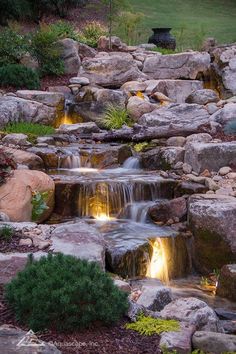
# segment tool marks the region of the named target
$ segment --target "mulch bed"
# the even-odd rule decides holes
[[[161,352],[159,348],[159,335],[147,336],[143,336],[133,331],[124,329],[124,324],[128,321],[122,320],[116,325],[107,327],[103,326],[93,326],[92,328],[78,332],[75,332],[71,334],[60,334],[53,331],[47,331],[43,333],[37,333],[38,338],[45,341],[54,343],[63,354],[160,354]],[[3,286],[0,284],[0,325],[7,324],[13,325],[21,328],[27,331],[30,329],[20,325],[16,321],[13,313],[9,308],[6,303],[3,296]]]

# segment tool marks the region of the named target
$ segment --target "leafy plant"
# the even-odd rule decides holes
[[[5,126],[4,131],[7,133],[20,133],[28,135],[35,138],[39,136],[43,136],[52,134],[56,131],[53,127],[45,125],[35,123],[23,122],[18,122],[16,123],[9,123],[9,124]]]
[[[169,331],[179,331],[180,329],[180,325],[178,321],[174,320],[170,320],[158,319],[147,316],[145,316],[142,314],[137,318],[137,322],[131,323],[125,325],[126,329],[130,329],[136,331],[142,335],[144,335],[149,336],[154,334],[158,334]]]
[[[0,67],[10,64],[14,64],[19,63],[20,60],[22,56],[26,53],[28,48],[28,44],[27,40],[25,36],[21,35],[12,29],[11,28],[7,28],[0,31]]]
[[[140,152],[144,150],[149,144],[148,142],[140,142],[142,143],[138,143],[134,145],[134,149],[136,152]]]
[[[32,197],[31,204],[33,205],[32,214],[32,219],[33,221],[37,221],[48,207],[45,200],[46,200],[48,196],[48,192],[38,192],[36,191],[32,193]]]
[[[10,176],[12,172],[12,170],[16,169],[16,163],[13,158],[11,154],[4,152],[3,149],[0,149],[0,185],[6,182],[6,178]]]
[[[12,238],[12,237],[14,234],[14,228],[13,228],[9,225],[4,225],[0,227],[0,240],[5,240],[3,241],[10,242]]]
[[[61,50],[59,44],[57,43],[58,37],[58,33],[56,30],[54,33],[53,29],[50,29],[50,26],[45,25],[41,25],[39,30],[32,36],[31,41],[31,51],[33,56],[38,60],[40,67],[40,72],[42,76],[49,74],[50,75],[60,75],[64,73],[64,64],[60,56],[61,54]]]
[[[100,37],[107,34],[107,30],[105,26],[103,26],[100,22],[96,21],[91,21],[93,22],[87,22],[83,28],[81,32],[79,32],[79,41],[92,47],[97,47],[97,44]]]
[[[75,28],[74,25],[69,22],[61,20],[49,25],[49,30],[53,32],[58,39],[70,38],[75,40],[77,41],[79,40],[79,36],[78,33]]]
[[[36,331],[51,328],[61,331],[70,331],[86,327],[95,321],[99,321],[105,324],[109,324],[118,321],[128,308],[127,294],[119,290],[114,284],[111,278],[101,270],[99,266],[94,262],[90,262],[71,256],[60,254],[54,255],[50,254],[45,257],[41,257],[38,261],[30,257],[25,269],[19,273],[6,287],[5,297],[10,306],[14,309],[16,318],[20,322],[26,325]]]
[[[131,121],[127,112],[127,110],[121,107],[113,105],[109,105],[106,110],[105,114],[102,120],[102,124],[103,124],[105,128],[110,129],[119,129],[124,125],[130,125],[131,123]]]
[[[11,86],[17,89],[23,88],[32,89],[38,89],[40,85],[38,73],[35,71],[22,65],[18,64],[10,64],[0,68],[0,86],[3,87]]]

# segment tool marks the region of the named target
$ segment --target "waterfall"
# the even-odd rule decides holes
[[[138,182],[137,181],[131,182],[127,181],[121,182],[107,181],[103,182],[80,183],[79,187],[78,200],[78,213],[80,217],[99,217],[99,215],[107,215],[107,217],[121,217],[123,214],[126,218],[128,213],[124,210],[130,205],[131,216],[130,218],[134,220],[144,222],[146,217],[148,207],[146,203],[135,204],[138,202],[153,201],[159,198],[160,191],[160,187],[158,183]]]
[[[119,217],[130,219],[135,222],[144,223],[146,223],[148,220],[148,211],[151,205],[153,205],[153,202],[149,202],[145,201],[146,202],[136,202],[126,205],[122,211],[119,215]]]
[[[80,168],[81,166],[81,160],[80,155],[70,155],[68,156],[62,160],[61,159],[60,168],[72,169],[75,168]]]
[[[130,157],[124,162],[123,167],[123,168],[128,169],[140,169],[140,162],[138,158],[136,157]]]

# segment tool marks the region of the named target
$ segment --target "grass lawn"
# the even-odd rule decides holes
[[[177,37],[177,44],[179,49],[191,47],[194,48],[198,48],[204,37],[215,37],[219,43],[229,43],[236,42],[236,0],[151,0],[129,0],[135,11],[144,13],[143,28],[140,32],[140,37],[138,41],[147,42],[148,37],[152,32],[150,29],[154,27],[172,27],[172,33]]]

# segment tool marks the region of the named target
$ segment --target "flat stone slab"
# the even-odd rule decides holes
[[[105,270],[105,243],[103,238],[101,234],[91,225],[83,221],[79,221],[73,224],[64,224],[60,225],[51,233],[52,247],[51,247],[54,253],[60,252],[66,255],[71,255],[81,259],[85,259],[89,261],[94,261],[100,264],[101,268]]]
[[[39,102],[52,107],[56,107],[60,106],[60,108],[63,108],[64,104],[65,97],[63,93],[55,92],[44,91],[30,90],[18,90],[16,93],[18,97]]]
[[[185,162],[191,165],[195,172],[200,173],[207,169],[210,171],[218,171],[221,167],[228,166],[236,166],[236,142],[221,142],[219,143],[192,143],[187,145],[185,157]]]

